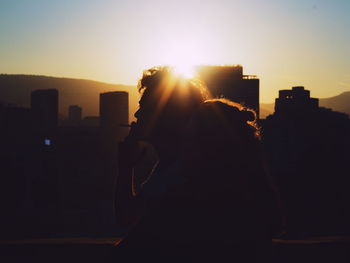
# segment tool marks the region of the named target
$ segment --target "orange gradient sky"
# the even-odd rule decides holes
[[[143,70],[154,65],[169,64],[241,64],[244,68],[244,73],[258,75],[261,81],[261,102],[272,102],[277,95],[278,89],[285,89],[295,85],[302,85],[311,90],[312,97],[330,97],[350,89],[350,1],[337,0],[329,1],[297,0],[293,1],[257,0],[236,1],[232,0],[200,1],[181,0],[175,1],[95,0],[57,1],[31,0],[1,0],[0,8],[0,73],[20,73],[92,79],[106,82],[135,85]]]

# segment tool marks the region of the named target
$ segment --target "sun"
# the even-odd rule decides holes
[[[178,64],[173,64],[172,66],[174,70],[174,72],[184,78],[193,78],[195,74],[195,65],[187,63],[176,63]]]
[[[207,40],[204,34],[202,38],[200,34],[192,34],[184,32],[179,32],[175,31],[171,33],[172,37],[168,39],[162,41],[162,45],[157,49],[157,52],[153,53],[154,57],[152,58],[153,64],[160,65],[167,65],[172,67],[175,73],[185,78],[195,78],[197,74],[197,66],[209,64],[213,64],[212,55],[212,46],[210,40]],[[148,63],[151,65],[152,63]]]
[[[207,52],[203,49],[203,45],[200,45],[193,41],[188,40],[190,39],[182,40],[179,39],[178,41],[174,41],[169,44],[164,50],[164,58],[165,64],[172,66],[174,70],[174,72],[180,75],[185,78],[191,78],[195,77],[196,70],[195,69],[198,64],[203,64],[203,60],[206,56]]]

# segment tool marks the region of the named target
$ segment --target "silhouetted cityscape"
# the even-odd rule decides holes
[[[58,124],[58,105],[59,95],[57,90],[53,89],[46,90],[36,90],[31,93],[31,108],[25,108],[8,105],[1,105],[0,111],[1,139],[1,163],[3,179],[2,190],[5,212],[1,219],[2,225],[1,231],[6,238],[82,235],[112,235],[117,233],[113,223],[112,194],[112,187],[117,170],[117,144],[127,132],[128,116],[128,93],[124,92],[101,93],[101,118],[89,116],[82,119],[82,108],[76,105],[69,106],[69,117]]]
[[[116,228],[112,203],[114,177],[118,174],[118,143],[128,134],[129,116],[128,92],[118,91],[101,93],[99,99],[99,116],[83,116],[84,108],[80,105],[69,105],[67,118],[60,120],[58,110],[60,95],[57,89],[40,89],[32,92],[29,99],[31,107],[27,108],[4,104],[0,105],[0,127],[2,180],[1,189],[3,204],[3,214],[0,220],[3,236],[10,239],[30,237],[81,236],[87,235],[104,236],[116,236],[124,230]],[[350,228],[347,223],[350,219],[348,165],[350,161],[350,121],[348,115],[319,107],[318,98],[310,98],[310,92],[303,87],[294,87],[290,90],[281,90],[275,104],[275,113],[260,121],[264,148],[269,169],[281,193],[288,219],[287,230],[288,234],[297,236],[350,234]],[[242,66],[203,66],[198,68],[199,76],[207,85],[213,97],[225,97],[251,108],[259,114],[259,80],[256,76],[244,75]]]

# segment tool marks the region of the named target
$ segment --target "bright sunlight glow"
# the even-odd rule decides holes
[[[183,77],[186,78],[190,78],[194,77],[195,70],[195,66],[190,64],[184,63],[177,63],[179,64],[174,64],[172,65],[176,74],[178,74]]]
[[[194,77],[195,71],[195,66],[202,64],[208,63],[208,54],[210,54],[209,49],[203,44],[198,39],[189,37],[179,37],[176,41],[172,41],[167,43],[168,44],[162,48],[165,48],[158,53],[163,59],[161,64],[166,65],[172,66],[175,72],[185,78],[190,78]]]

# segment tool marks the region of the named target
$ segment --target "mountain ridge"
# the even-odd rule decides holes
[[[23,107],[30,107],[30,94],[33,90],[40,89],[57,89],[59,92],[59,113],[62,118],[67,116],[68,107],[71,105],[77,105],[83,108],[83,116],[97,116],[99,113],[99,94],[103,92],[116,91],[125,91],[129,92],[129,120],[133,120],[133,113],[136,111],[137,103],[139,97],[136,86],[121,84],[113,84],[94,80],[59,77],[40,75],[14,74],[0,74],[0,102],[17,105]]]
[[[123,84],[116,84],[93,80],[77,78],[49,76],[44,75],[24,74],[1,74],[0,75],[0,102],[14,104],[23,107],[30,107],[30,94],[33,90],[40,89],[47,89],[54,88],[59,91],[59,111],[61,118],[66,117],[69,105],[77,105],[83,108],[83,116],[97,116],[99,113],[99,94],[103,92],[116,91],[125,91],[129,92],[129,121],[135,120],[133,115],[138,106],[139,94],[135,86]],[[350,91],[346,91],[332,97],[319,99],[321,107],[331,108],[332,110],[346,113],[350,115]],[[263,118],[274,112],[274,103],[260,103],[260,117]]]
[[[104,82],[106,81],[101,81],[97,80],[80,78],[67,77],[55,76],[31,74],[14,74],[4,73],[0,73],[0,79],[2,75],[3,76],[8,76],[27,77],[35,77],[53,79],[61,79],[65,80],[82,81],[86,81],[98,83],[102,83],[108,85],[115,85],[129,87],[134,87],[134,85],[123,84]]]

